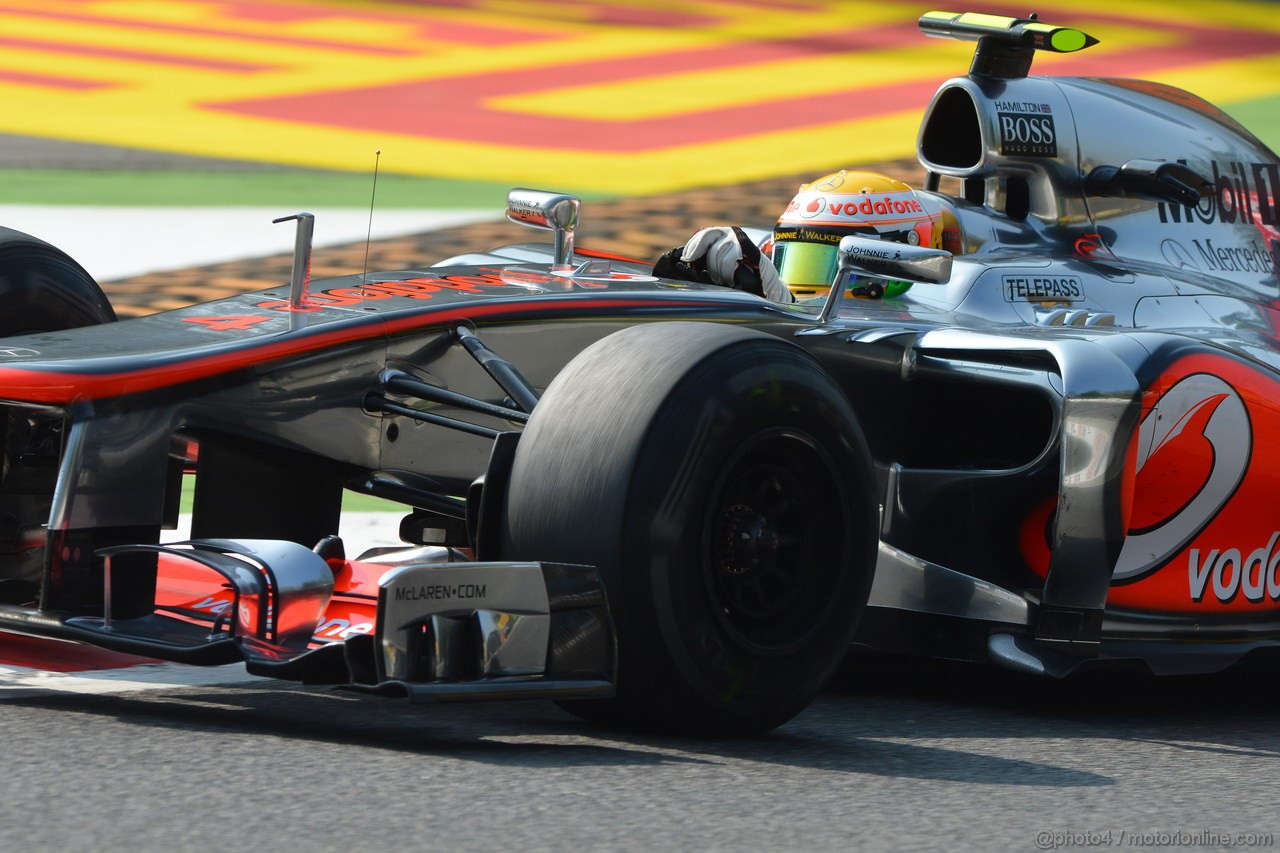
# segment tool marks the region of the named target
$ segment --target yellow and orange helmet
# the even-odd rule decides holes
[[[909,185],[879,173],[842,170],[802,186],[777,222],[773,238],[772,259],[782,281],[798,300],[825,295],[830,289],[838,267],[837,248],[842,237],[854,234],[917,245],[943,248],[943,231],[940,211],[915,193]],[[875,280],[860,288],[856,281],[849,289],[853,295],[894,296],[904,292],[911,286],[910,282]]]

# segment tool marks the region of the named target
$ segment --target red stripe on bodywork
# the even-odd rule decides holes
[[[631,257],[606,251],[582,248],[575,248],[574,253],[588,257],[620,261],[648,265],[649,262]]]
[[[246,346],[231,353],[200,357],[172,364],[119,373],[83,374],[14,367],[0,368],[0,398],[18,401],[58,404],[115,397],[155,390],[251,367],[260,367],[267,362],[303,355],[334,346],[427,328],[443,326],[458,321],[508,314],[513,321],[527,318],[523,316],[539,309],[565,308],[568,304],[564,297],[523,301],[517,306],[507,303],[465,306],[393,320],[374,325],[364,324],[310,335]],[[572,301],[574,308],[596,306],[616,310],[659,307],[668,308],[708,307],[706,303],[682,300],[610,299]]]
[[[78,643],[26,636],[4,632],[0,637],[0,665],[66,673],[127,668],[144,664],[154,664],[163,662],[155,659],[125,654]]]

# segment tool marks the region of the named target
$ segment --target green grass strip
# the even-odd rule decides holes
[[[1280,150],[1280,95],[1265,98],[1241,102],[1224,107],[1224,111],[1233,117],[1256,135],[1274,151]]]
[[[13,170],[0,170],[0,204],[144,206],[271,206],[291,208],[330,207],[369,208],[373,175],[341,172],[307,171],[247,171],[230,170],[184,171]],[[505,183],[424,178],[383,173],[378,180],[376,204],[379,209],[502,209],[510,186]],[[584,199],[604,197],[597,194],[580,194]]]
[[[351,491],[343,491],[342,512],[388,512],[406,515],[411,512],[411,508],[403,504]],[[194,476],[183,476],[182,489],[180,495],[180,512],[188,514],[193,511],[194,497]]]

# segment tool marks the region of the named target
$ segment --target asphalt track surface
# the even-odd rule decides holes
[[[1280,752],[1271,673],[1172,681],[1132,677],[1034,681],[985,670],[851,663],[830,690],[803,715],[769,736],[742,740],[691,740],[596,729],[543,702],[424,708],[321,690],[260,687],[195,688],[97,697],[40,695],[0,701],[7,771],[0,786],[0,850],[553,850],[1026,850],[1073,847],[1229,849],[1270,848],[1280,833],[1275,781]]]

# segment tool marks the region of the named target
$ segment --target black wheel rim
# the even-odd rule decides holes
[[[848,488],[842,481],[833,460],[811,437],[796,431],[780,429],[756,434],[730,457],[713,493],[705,526],[705,572],[712,608],[722,628],[736,645],[756,655],[780,656],[795,652],[824,628],[839,594],[849,556]]]

